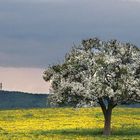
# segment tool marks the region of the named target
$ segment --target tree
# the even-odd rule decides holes
[[[118,40],[113,40],[105,42],[100,40],[96,38],[92,38],[94,39],[83,40],[80,46],[74,46],[70,52],[66,55],[63,63],[51,66],[44,72],[44,81],[51,81],[52,88],[51,92],[53,93],[51,97],[52,103],[56,103],[60,105],[69,105],[78,107],[87,106],[94,106],[99,104],[102,110],[105,119],[103,135],[111,135],[111,119],[112,109],[118,105],[123,104],[135,102],[140,102],[140,49],[134,45],[129,43],[123,43],[116,41]]]

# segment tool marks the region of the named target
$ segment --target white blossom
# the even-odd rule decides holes
[[[91,39],[89,40],[84,40],[82,44],[78,47],[73,48],[71,52],[69,52],[65,59],[63,64],[59,64],[54,67],[53,66],[46,70],[44,74],[44,78],[46,81],[50,80],[52,84],[52,91],[55,97],[55,101],[57,102],[71,103],[78,106],[93,105],[99,103],[99,98],[104,100],[109,99],[112,103],[114,105],[126,102],[130,102],[135,101],[140,102],[140,79],[138,70],[140,67],[140,49],[133,45],[128,43],[121,43],[113,40],[106,42],[101,41],[97,39]]]

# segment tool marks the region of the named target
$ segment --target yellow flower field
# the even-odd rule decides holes
[[[100,108],[83,108],[79,109],[71,108],[50,108],[46,109],[42,109],[14,110],[6,110],[0,111],[0,140],[62,140],[67,140],[71,139],[73,140],[77,139],[81,140],[108,139],[108,138],[103,137],[101,132],[104,124],[103,115]],[[128,108],[117,108],[113,110],[112,121],[112,135],[109,139],[133,139],[133,140],[140,139],[140,109]]]

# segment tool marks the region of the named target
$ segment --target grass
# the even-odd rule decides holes
[[[117,108],[113,110],[112,121],[112,134],[109,138],[102,135],[103,124],[104,122],[103,116],[100,108],[83,108],[79,109],[67,108],[50,108],[46,109],[42,109],[14,110],[8,110],[0,111],[0,140],[76,140],[107,140],[140,140],[140,108]]]

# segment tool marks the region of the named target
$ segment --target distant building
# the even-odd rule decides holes
[[[0,90],[2,90],[2,83],[0,83]]]

